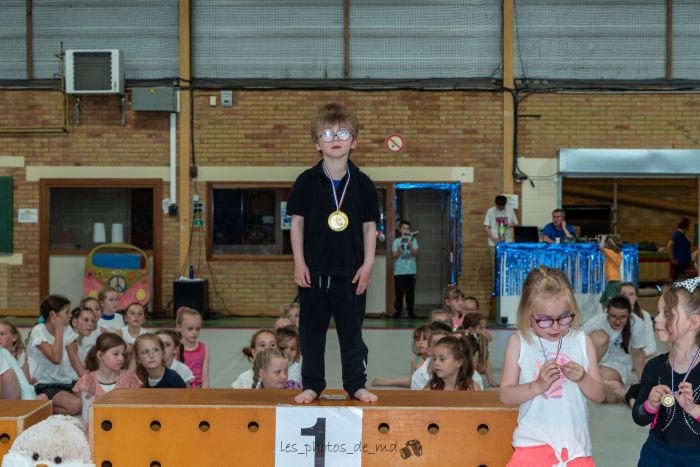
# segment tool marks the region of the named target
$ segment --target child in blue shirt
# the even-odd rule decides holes
[[[406,220],[400,221],[399,231],[399,235],[394,241],[392,245],[392,254],[395,259],[394,264],[395,313],[393,314],[393,318],[398,318],[401,314],[403,306],[403,297],[406,296],[406,303],[407,313],[410,318],[416,318],[414,310],[415,286],[416,273],[417,269],[416,264],[416,258],[418,251],[418,244],[414,236],[411,232],[411,224]]]

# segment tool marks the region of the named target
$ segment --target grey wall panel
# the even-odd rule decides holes
[[[700,80],[700,4],[695,0],[673,0],[673,62],[672,70],[673,78],[677,79]]]
[[[342,2],[329,2],[321,0],[308,0],[289,2],[266,0],[200,0],[193,3],[193,73],[195,77],[218,78],[316,79],[342,79],[343,57],[343,15]]]
[[[3,0],[0,9],[0,79],[26,79],[26,56],[25,23],[26,9],[25,0]]]
[[[34,36],[34,72],[36,78],[51,78],[59,76],[60,64],[54,55],[59,54],[62,42],[64,49],[121,49],[126,79],[152,79],[174,77],[179,73],[178,16],[178,0],[121,0],[117,2],[106,0],[33,0]]]
[[[516,78],[533,78],[592,80],[647,80],[664,78],[665,67],[665,2],[656,0],[529,0],[516,2],[516,55],[515,60]]]
[[[477,78],[501,76],[501,2],[497,0],[450,0],[446,1],[410,0],[395,2],[379,2],[372,0],[352,0],[351,5],[350,31],[351,73],[353,78],[409,79],[444,78]]]

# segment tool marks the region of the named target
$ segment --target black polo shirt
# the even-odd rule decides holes
[[[349,160],[348,167],[350,171],[350,180],[341,209],[349,217],[349,225],[345,230],[338,232],[332,231],[328,224],[328,216],[336,209],[331,182],[324,172],[321,160],[317,165],[303,172],[294,183],[287,202],[287,214],[302,216],[304,220],[303,245],[305,262],[312,276],[321,275],[353,276],[364,260],[363,222],[379,222],[379,204],[375,185],[368,176],[363,173]],[[347,173],[341,180],[337,190],[339,201],[348,179]]]

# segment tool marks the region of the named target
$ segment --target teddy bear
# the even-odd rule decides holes
[[[9,451],[3,458],[2,467],[33,467],[37,466],[56,467],[95,467],[91,460],[90,445],[79,421],[73,417],[61,415],[54,415],[32,426],[23,432],[16,438]]]

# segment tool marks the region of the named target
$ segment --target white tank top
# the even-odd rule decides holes
[[[560,378],[554,382],[548,391],[520,405],[518,425],[514,433],[513,446],[518,447],[549,445],[554,449],[561,466],[565,465],[562,458],[562,450],[566,449],[568,462],[579,457],[592,456],[588,419],[588,413],[585,397],[577,385],[561,374]],[[532,332],[532,342],[528,343],[518,331],[520,342],[520,355],[518,363],[520,369],[519,384],[527,384],[537,379],[541,367],[547,359],[553,359],[557,353],[558,342],[552,342],[539,338]],[[563,339],[557,362],[561,365],[569,361],[574,361],[582,366],[588,371],[589,364],[586,352],[586,335],[582,331],[571,329]]]

